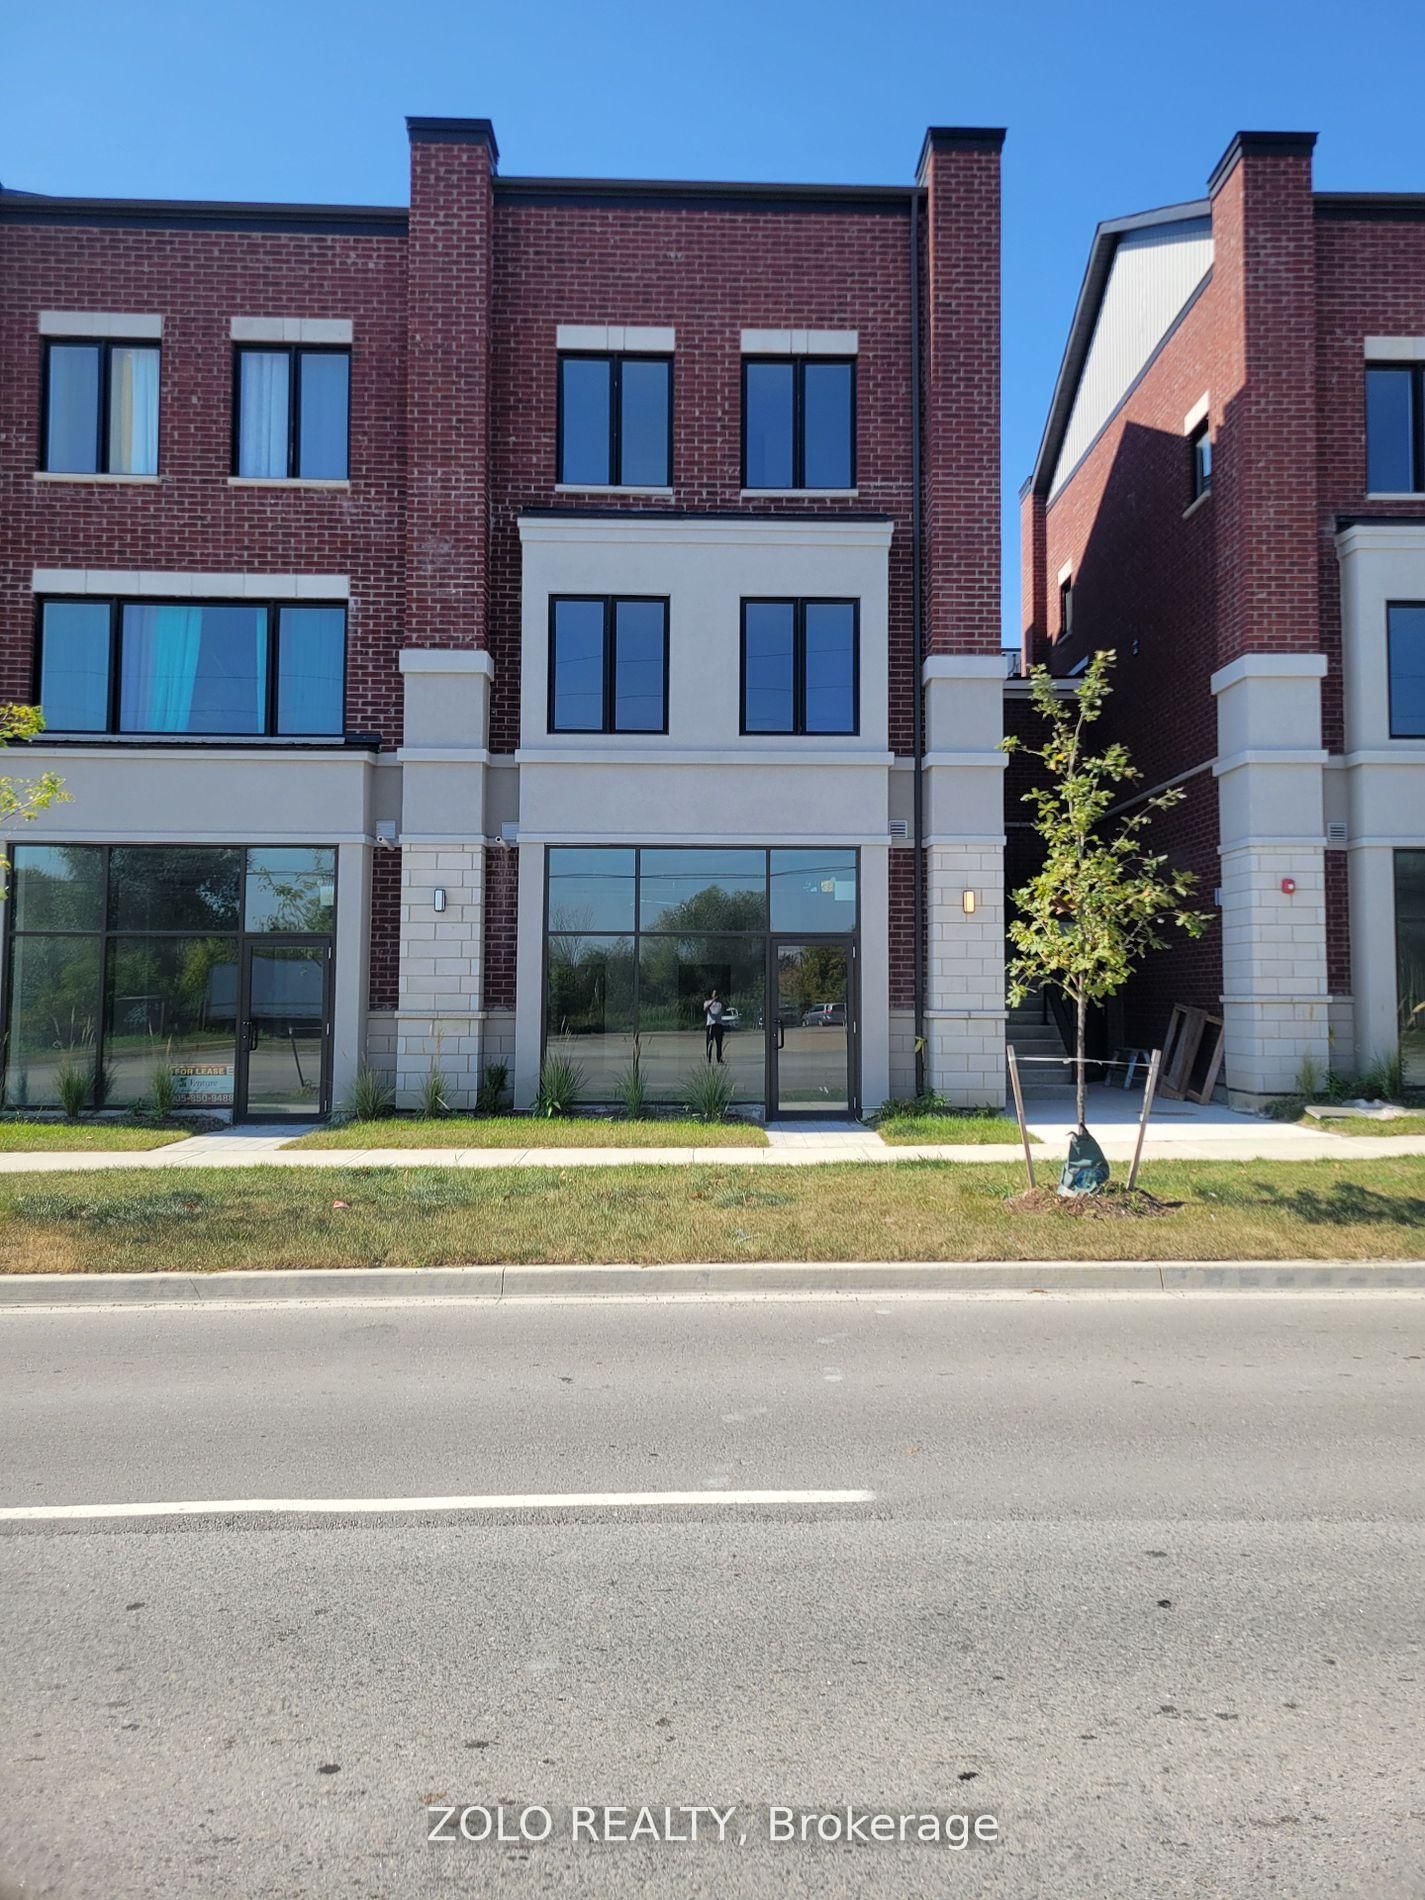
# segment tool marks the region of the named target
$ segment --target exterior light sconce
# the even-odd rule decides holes
[[[1282,879],[1280,886],[1282,893],[1289,896],[1294,894],[1296,890],[1296,882],[1294,878],[1287,877]]]
[[[971,916],[975,914],[977,903],[977,895],[973,889],[964,889],[962,893],[962,906],[965,916]]]
[[[435,887],[433,894],[433,907],[436,913],[442,913],[446,910],[447,895],[444,887]]]

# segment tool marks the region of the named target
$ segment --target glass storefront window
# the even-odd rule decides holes
[[[102,925],[103,885],[103,849],[95,846],[16,846],[12,852],[11,892],[17,931],[97,931]]]
[[[97,1052],[101,940],[96,936],[17,936],[14,940],[9,1007],[5,1098],[9,1107],[52,1106],[59,1102],[59,1076],[65,1068],[81,1068],[92,1082]]]
[[[774,934],[852,938],[857,928],[858,853],[851,847],[781,850],[745,846],[556,847],[547,852],[546,1052],[575,1059],[584,1071],[582,1098],[591,1104],[616,1101],[618,1080],[637,1056],[651,1098],[675,1104],[700,1065],[721,1058],[742,1108],[761,1107],[774,1069],[783,1100],[799,1099],[816,1108],[844,1107],[848,1099],[853,998],[849,946],[802,946],[815,996],[795,1009],[792,1064],[803,1040],[816,1056],[814,1086],[780,1075],[788,1037],[775,998],[769,1008],[768,985]],[[707,1007],[715,992],[721,1007],[721,1037],[708,1035]],[[838,988],[818,961],[824,948],[841,972]]]
[[[295,934],[326,934],[335,927],[335,851],[328,849],[282,847],[255,849],[247,853],[244,927],[251,932]]]
[[[1403,1081],[1407,1088],[1425,1088],[1425,850],[1397,850],[1394,859],[1397,956],[1397,989]]]
[[[760,1103],[764,1092],[766,937],[759,933],[753,936],[645,936],[639,945],[639,1048],[649,1092],[657,1099],[678,1100],[689,1077],[717,1051],[705,1028],[705,1005],[715,990],[723,1005],[721,1058],[736,1088],[736,1099],[745,1105]]]
[[[238,924],[243,855],[240,850],[227,848],[138,846],[113,848],[110,863],[109,928],[122,931],[236,930]]]
[[[852,933],[857,924],[857,886],[856,851],[850,848],[832,848],[772,850],[771,856],[771,924],[775,932]]]
[[[631,939],[552,935],[547,939],[546,1053],[575,1062],[583,1072],[582,1094],[591,1101],[615,1099],[619,1079],[634,1061],[634,963]]]
[[[150,1094],[154,1069],[162,1063],[173,1071],[180,1106],[231,1107],[234,1093],[238,955],[236,939],[192,936],[123,936],[114,938],[110,951],[105,1020],[107,1103],[126,1106]]]
[[[766,925],[766,853],[760,850],[674,849],[649,849],[640,852],[640,897],[639,926],[641,931],[762,931]]]
[[[557,848],[548,853],[548,929],[552,932],[631,932],[634,927],[635,852],[628,848]]]

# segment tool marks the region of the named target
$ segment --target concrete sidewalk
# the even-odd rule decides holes
[[[448,1167],[457,1168],[598,1167],[632,1165],[807,1166],[841,1162],[952,1161],[968,1163],[1023,1162],[1019,1143],[890,1145],[863,1123],[807,1121],[770,1123],[767,1147],[581,1148],[380,1148],[288,1149],[297,1132],[288,1124],[251,1124],[196,1136],[164,1148],[141,1152],[43,1151],[0,1154],[0,1173],[141,1168],[275,1166],[294,1167]],[[1425,1156],[1425,1137],[1348,1137],[1242,1114],[1216,1104],[1203,1105],[1183,1101],[1156,1104],[1143,1147],[1145,1159],[1277,1160]],[[1090,1091],[1089,1124],[1110,1162],[1127,1162],[1133,1154],[1139,1108],[1138,1094],[1098,1086]],[[1073,1129],[1073,1093],[1069,1089],[1032,1096],[1029,1107],[1035,1162],[1056,1173]]]

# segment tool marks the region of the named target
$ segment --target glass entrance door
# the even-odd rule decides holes
[[[239,1040],[240,1080],[237,1114],[251,1120],[314,1118],[328,1112],[331,947],[328,942],[297,942],[268,939],[246,945],[241,1033]]]
[[[786,1116],[821,1113],[849,1114],[854,1102],[851,1065],[854,1042],[854,1020],[851,941],[845,939],[798,943],[774,938],[772,949],[775,1020],[770,1041],[769,1113]]]

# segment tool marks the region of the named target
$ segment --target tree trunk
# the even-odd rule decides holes
[[[1076,1059],[1075,1079],[1076,1091],[1076,1119],[1080,1130],[1085,1131],[1086,1099],[1086,1079],[1085,1056],[1086,1032],[1086,997],[1081,989],[1076,998]]]

